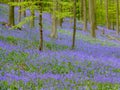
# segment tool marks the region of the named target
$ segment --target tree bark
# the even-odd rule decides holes
[[[26,10],[22,12],[22,16],[26,17]],[[21,0],[21,2],[27,1],[25,0]],[[25,6],[22,6],[22,8],[25,8]]]
[[[76,30],[76,0],[74,0],[74,25],[73,36],[72,45],[72,49],[76,48],[75,47],[75,42]]]
[[[40,29],[40,43],[39,50],[42,51],[43,49],[43,36],[42,23],[42,2],[41,1],[43,0],[40,0],[40,5],[39,3],[40,7],[40,16],[39,14],[40,21],[39,19],[40,23],[39,21]]]
[[[120,31],[119,28],[119,0],[116,0],[116,31],[117,35],[118,35]]]
[[[18,17],[18,22],[22,21],[21,20],[21,6],[19,6]],[[21,2],[21,0],[17,1],[20,2]]]
[[[30,28],[33,28],[35,25],[35,19],[34,21],[35,17],[34,19],[35,14],[35,10],[33,9],[30,10],[32,18],[32,19],[30,23]],[[33,1],[34,3],[34,0],[30,0]]]
[[[108,13],[108,0],[105,0],[105,4],[106,12],[106,25],[107,29],[110,29],[110,26]]]
[[[80,7],[81,5],[80,9],[81,7],[80,11],[81,21],[83,21],[83,6],[84,8],[83,3],[84,0],[80,0]]]
[[[35,11],[33,10],[31,10],[31,13],[32,19],[30,23],[30,28],[33,28],[35,25],[35,19],[34,21]]]
[[[14,6],[9,6],[9,23],[12,27],[13,26],[15,25],[14,16]],[[14,2],[14,0],[9,0],[12,2]]]
[[[52,20],[52,28],[50,36],[52,38],[57,38],[57,22],[56,13],[55,15],[56,10],[57,6],[56,8],[57,2],[57,0],[53,0],[53,7]]]
[[[94,6],[95,18],[95,28],[97,31],[97,17],[96,12],[97,8],[96,10],[97,7],[96,4],[96,0],[94,0]]]
[[[95,28],[96,30],[95,25],[95,12],[94,7],[95,9],[94,4],[94,0],[89,0],[89,9],[90,19],[91,31],[91,36],[95,38],[96,36],[96,35]]]
[[[57,25],[61,27],[62,29],[63,18],[58,18],[57,23]],[[57,5],[58,8],[57,8],[59,12],[62,12],[62,5],[58,4]],[[61,2],[61,0],[58,0],[58,2]]]
[[[86,31],[87,31],[87,13],[86,8],[87,10],[86,1],[87,0],[83,0],[83,7],[84,5],[83,9],[84,13],[83,11],[84,15],[83,19],[84,25],[83,30]]]

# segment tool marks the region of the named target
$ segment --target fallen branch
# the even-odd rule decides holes
[[[115,40],[119,42],[120,42],[120,38],[114,37],[115,36],[106,35],[107,38],[111,40]]]

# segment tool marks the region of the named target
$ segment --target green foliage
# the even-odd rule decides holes
[[[46,83],[54,82],[55,83],[54,87],[57,89],[54,90],[59,90],[65,88],[63,89],[66,90],[70,89],[69,84],[65,86],[62,87],[64,88],[59,87],[56,86],[56,83],[60,85],[62,84],[63,85],[62,81],[58,80],[54,80],[49,78],[48,79],[44,79],[42,80],[38,79],[35,84],[32,80],[27,82],[26,81],[26,85],[23,81],[18,81],[10,82],[10,83],[9,85],[7,81],[0,81],[0,90],[6,90],[8,89],[13,90],[17,90],[21,89],[25,90],[23,89],[30,90],[28,89],[36,90],[37,88],[37,90],[48,88],[46,89],[51,88],[46,86],[43,84]],[[74,88],[76,90],[82,89],[89,90],[119,90],[120,85],[119,84],[105,83],[94,82],[89,80],[86,80],[81,82],[77,82],[77,83],[77,84],[76,83],[75,81],[73,81],[70,79],[66,79],[65,82],[70,82],[71,84],[76,84],[76,86],[71,87]],[[54,83],[50,83],[52,84]]]
[[[24,89],[28,90],[33,89],[31,90],[41,89],[43,85],[43,80],[38,79],[37,81],[37,85],[32,81],[26,82],[26,84],[22,81],[18,81],[10,82],[10,83],[9,85],[7,81],[0,81],[0,90],[18,90],[23,89],[24,90]]]
[[[17,43],[18,39],[12,36],[8,36],[6,39],[6,41],[10,43],[10,44],[17,45]]]
[[[0,90],[7,90],[9,87],[9,85],[7,81],[3,81],[1,82],[0,80]]]
[[[47,49],[55,51],[59,50],[63,50],[68,49],[68,46],[63,45],[59,45],[51,42],[45,42],[45,44],[44,44],[46,48],[49,48]]]
[[[0,49],[0,61],[5,59],[6,55],[6,51],[1,48]]]
[[[0,15],[3,16],[4,14],[4,17],[6,13],[7,15],[7,10],[5,6],[0,6]],[[1,21],[0,23],[1,25]]]
[[[15,51],[11,51],[11,53],[10,51],[6,57],[6,60],[9,61],[15,62],[16,63],[23,62],[24,60],[24,63],[27,59],[28,55],[28,53],[20,52],[22,51],[17,52]]]
[[[3,37],[5,36],[0,36],[0,40],[2,40],[14,45],[18,45],[17,44],[18,39],[13,37],[14,36]]]
[[[0,36],[0,40],[4,40],[4,36]]]
[[[44,68],[41,66],[41,71],[42,73],[51,72],[54,74],[67,74],[71,71],[75,72],[73,71],[75,71],[75,67],[70,63],[72,62],[65,63],[67,62],[62,62],[59,64],[54,61],[53,62],[52,64],[43,64],[45,65]]]
[[[113,69],[112,71],[118,73],[120,73],[120,68],[115,68],[117,69]]]
[[[0,3],[4,3],[7,4],[8,2],[8,0],[1,0]]]
[[[119,90],[119,85],[118,84],[106,83],[98,83],[97,86],[97,90]]]
[[[16,51],[18,52],[15,51],[7,52],[4,50],[2,50],[2,54],[0,49],[0,52],[2,56],[1,58],[0,56],[1,59],[0,60],[3,60],[1,64],[0,65],[0,70],[4,70],[2,69],[9,71],[14,70],[18,70],[23,69],[27,71],[29,70],[29,68],[25,62],[28,60],[28,55],[30,54],[26,53],[25,53],[21,51]],[[4,75],[4,72],[3,73]]]
[[[23,25],[30,22],[33,18],[36,18],[36,16],[28,16],[25,18],[20,22],[16,25],[11,27],[10,29],[16,29],[19,28],[17,27],[22,28]]]
[[[52,68],[52,73],[55,74],[65,74],[69,73],[70,69],[66,66],[65,65],[63,62],[62,64],[58,65],[59,64],[55,64]]]

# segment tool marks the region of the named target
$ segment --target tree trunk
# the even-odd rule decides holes
[[[76,48],[75,47],[75,42],[76,30],[76,0],[74,0],[74,27],[73,36],[72,45],[72,49]]]
[[[86,8],[87,10],[86,6],[87,8],[86,3],[87,5],[86,0],[83,0],[83,4],[84,8],[83,6],[84,15],[84,19],[83,17],[84,21],[83,20],[84,24],[83,30],[86,31],[87,31],[87,15]]]
[[[117,35],[118,35],[120,31],[119,28],[119,0],[116,0],[116,31]]]
[[[95,18],[95,28],[97,31],[97,19],[96,10],[97,10],[96,7],[97,9],[96,4],[96,0],[94,0],[94,6]]]
[[[35,10],[33,8],[29,11],[31,12],[32,19],[30,23],[30,28],[33,28],[35,25],[35,19],[34,21],[35,17],[34,19],[35,14]],[[34,3],[34,0],[30,0],[33,1]]]
[[[30,23],[30,28],[33,28],[35,25],[35,19],[34,21],[35,11],[33,10],[31,10],[31,13],[32,19]]]
[[[58,26],[60,26],[62,29],[63,18],[58,18],[57,22]],[[58,4],[60,5],[57,4],[57,7],[59,8],[57,8],[59,12],[62,12],[62,5]],[[61,2],[61,0],[58,0],[58,2]]]
[[[55,12],[56,10],[57,0],[53,0],[53,7],[52,20],[52,28],[50,36],[52,38],[57,38],[57,20]]]
[[[13,26],[15,25],[14,16],[14,6],[9,6],[9,23],[12,27]],[[12,2],[14,2],[14,0],[9,0]]]
[[[21,6],[19,6],[18,17],[18,22],[22,21],[21,20]],[[18,1],[21,2],[21,0]]]
[[[106,12],[106,25],[107,29],[110,29],[110,26],[108,13],[108,0],[105,0],[105,4]]]
[[[90,18],[91,30],[91,36],[95,38],[96,36],[96,35],[95,28],[96,30],[95,25],[95,14],[94,7],[95,9],[94,4],[94,0],[89,0],[89,10]]]
[[[22,12],[22,16],[26,17],[26,10]],[[21,2],[24,2],[26,0],[21,0]],[[25,8],[23,5],[22,8]]]
[[[42,51],[43,49],[43,36],[42,23],[42,2],[41,1],[43,0],[40,0],[40,15],[39,16],[40,20],[38,21],[40,21],[39,26],[40,24],[40,43],[39,50]]]
[[[84,0],[80,0],[80,7],[81,5],[80,9],[81,7],[80,11],[81,21],[83,21],[83,6],[84,8],[83,3]]]

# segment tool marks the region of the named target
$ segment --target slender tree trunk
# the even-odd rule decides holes
[[[33,10],[31,10],[31,13],[32,19],[30,23],[30,28],[33,28],[35,25],[35,19],[34,21],[35,11]]]
[[[63,19],[64,18],[58,18],[57,22],[58,21],[57,25],[58,23],[58,26],[62,27]],[[59,12],[62,12],[62,5],[58,4],[57,5],[58,8],[57,8]],[[58,0],[58,2],[61,2],[61,0]]]
[[[97,31],[97,17],[96,10],[97,10],[96,7],[97,9],[96,4],[96,0],[94,0],[94,6],[95,18],[95,28]]]
[[[61,18],[60,21],[60,26],[62,29],[63,19],[64,18]]]
[[[86,0],[83,0],[83,7],[84,5],[83,9],[84,13],[84,18],[83,16],[84,22],[83,20],[84,24],[83,30],[86,31],[87,31],[87,13],[86,8],[87,10],[86,3],[87,5]]]
[[[105,0],[105,4],[106,12],[106,25],[107,29],[110,29],[110,26],[108,13],[108,0]]]
[[[72,45],[72,49],[76,48],[75,47],[75,42],[76,30],[76,0],[74,0],[74,27],[73,36]]]
[[[112,15],[112,29],[115,30],[115,19],[114,18],[115,14],[113,12]],[[115,2],[115,0],[110,1],[112,2],[112,8],[114,6]]]
[[[95,25],[95,14],[94,7],[95,9],[94,4],[94,0],[89,0],[89,10],[90,18],[91,30],[91,36],[95,38],[96,36],[96,35],[95,28],[96,30]]]
[[[13,26],[15,25],[14,16],[14,6],[9,6],[9,23],[12,27]],[[14,0],[9,0],[12,2],[14,2]]]
[[[56,10],[57,0],[53,0],[53,7],[52,20],[52,28],[50,36],[52,38],[57,38],[57,20],[55,12]]]
[[[83,6],[84,8],[83,3],[84,0],[80,0],[80,7],[81,5],[80,9],[81,7],[80,11],[81,21],[83,21]]]
[[[103,2],[104,1],[100,0],[100,9],[101,7],[100,16],[100,20],[99,20],[101,24],[102,18],[102,13],[101,12],[103,8],[102,9]]]
[[[21,6],[19,6],[18,17],[18,22],[22,21],[21,20]],[[21,0],[18,1],[21,2]]]
[[[120,31],[119,28],[119,14],[120,16],[119,11],[119,0],[116,0],[116,28],[117,32],[116,30],[117,35],[118,35]]]
[[[22,12],[22,16],[26,17],[26,10]],[[21,0],[21,2],[24,2],[26,0]],[[22,8],[25,8],[25,6],[22,6]]]
[[[40,24],[40,43],[39,50],[42,51],[43,49],[43,36],[42,23],[42,2],[41,1],[43,0],[40,0],[40,16],[39,14],[40,21],[39,26]]]
[[[33,28],[35,25],[35,19],[34,21],[35,17],[34,19],[35,14],[35,10],[33,9],[30,10],[32,18],[32,19],[30,23],[30,28]],[[30,0],[33,1],[34,3],[34,0]]]

